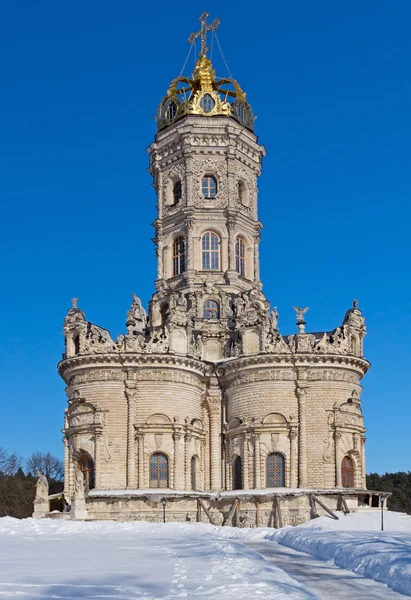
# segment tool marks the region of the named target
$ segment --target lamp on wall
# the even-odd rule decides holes
[[[161,499],[161,503],[163,507],[163,523],[167,522],[166,521],[166,507],[167,501],[166,497],[163,496]]]

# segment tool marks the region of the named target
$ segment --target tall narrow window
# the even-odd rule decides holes
[[[78,334],[77,333],[74,337],[73,341],[74,343],[74,351],[75,355],[79,354],[80,350],[80,339]]]
[[[203,312],[203,318],[206,319],[218,319],[220,318],[220,314],[219,305],[215,300],[208,300],[204,303]]]
[[[202,237],[202,270],[211,270],[220,271],[220,240],[218,236],[213,232],[205,232]]]
[[[87,491],[94,488],[95,485],[94,480],[94,461],[88,453],[85,452],[79,456],[77,467],[83,473],[84,477],[85,490]]]
[[[352,460],[349,456],[345,456],[342,461],[341,471],[342,477],[342,487],[353,488],[354,486],[354,465]]]
[[[272,453],[267,456],[266,463],[266,487],[270,488],[275,487],[285,487],[285,460],[283,455],[279,453]]]
[[[199,458],[197,455],[193,455],[191,459],[191,489],[196,491],[199,487],[199,483],[198,479],[199,473]]]
[[[173,275],[179,275],[185,271],[185,241],[183,237],[179,237],[174,241],[173,250]]]
[[[202,193],[205,199],[213,199],[216,197],[217,193],[217,182],[216,180],[213,176],[209,175],[205,175],[207,176],[203,177],[202,184]]]
[[[232,467],[232,489],[235,490],[242,489],[242,461],[240,456],[237,456],[234,461]]]
[[[241,276],[245,276],[245,243],[239,236],[236,240],[236,245],[235,249],[236,257],[236,270]]]
[[[151,455],[149,464],[150,470],[150,488],[169,488],[169,469],[168,460],[167,456],[161,453],[155,453]]]
[[[166,304],[162,305],[160,310],[161,320],[161,325],[165,325],[167,321],[169,314],[169,306],[166,302]]]
[[[175,182],[173,188],[173,198],[174,204],[176,204],[181,200],[182,194],[182,184],[180,180],[179,180]]]

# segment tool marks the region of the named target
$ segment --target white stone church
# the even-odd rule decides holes
[[[335,499],[343,490],[365,493],[365,433],[361,408],[361,380],[371,365],[363,356],[364,320],[356,300],[337,326],[323,332],[306,332],[305,309],[296,308],[297,328],[292,334],[279,332],[278,314],[263,294],[259,263],[260,222],[258,216],[258,181],[265,152],[254,131],[254,115],[239,84],[234,79],[218,78],[207,55],[206,35],[219,24],[206,25],[206,15],[201,16],[201,31],[189,39],[201,38],[201,51],[191,78],[179,77],[173,81],[159,107],[156,136],[149,149],[151,175],[158,199],[155,232],[158,266],[155,290],[146,312],[138,297],[134,295],[126,324],[127,332],[114,341],[107,330],[88,321],[75,299],[63,323],[67,349],[57,369],[67,386],[68,407],[65,414],[65,497],[73,498],[76,470],[84,472],[88,518],[161,519],[161,497],[167,501],[168,520],[198,519],[198,502],[209,503],[208,517],[218,523],[228,497],[241,499],[250,521],[267,524],[276,490],[283,495],[289,522],[297,522],[305,511],[298,490],[321,490]]]

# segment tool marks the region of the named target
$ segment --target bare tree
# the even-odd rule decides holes
[[[14,475],[22,465],[22,459],[15,453],[11,454],[4,448],[0,447],[0,473],[6,476]]]
[[[64,476],[64,466],[62,461],[58,458],[49,453],[34,452],[26,461],[26,470],[33,475],[36,475],[37,470],[44,474],[50,483],[62,483]]]

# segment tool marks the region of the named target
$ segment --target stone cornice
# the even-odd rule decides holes
[[[147,367],[152,369],[159,368],[176,368],[188,371],[198,377],[203,378],[209,370],[209,365],[195,359],[184,356],[179,356],[171,354],[148,354],[126,353],[113,354],[106,354],[80,355],[67,359],[63,359],[58,365],[58,371],[62,378],[68,383],[68,378],[72,376],[74,372],[89,371],[95,369],[111,368],[118,371],[121,370],[125,373],[127,369],[142,368]]]
[[[326,367],[348,369],[356,371],[362,375],[366,373],[370,367],[370,363],[365,359],[350,355],[318,354],[309,353],[283,354],[265,354],[261,353],[253,356],[241,356],[218,366],[218,372],[221,377],[226,377],[233,374],[237,374],[243,369],[248,371],[253,368],[269,368],[275,366],[282,368],[304,369],[313,368],[322,368]]]

